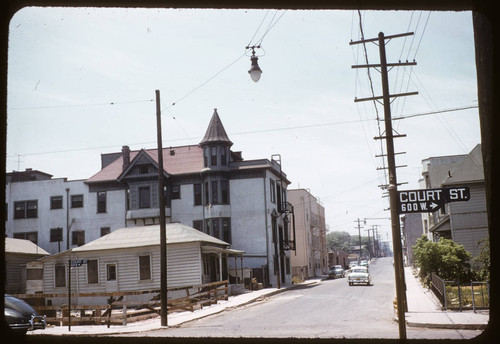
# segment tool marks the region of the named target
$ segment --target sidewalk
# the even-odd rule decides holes
[[[486,328],[489,320],[489,310],[477,310],[475,314],[472,310],[462,311],[442,311],[440,303],[431,291],[423,287],[418,280],[418,277],[413,275],[413,270],[409,267],[405,267],[405,277],[407,290],[406,293],[408,305],[408,312],[404,313],[407,326],[414,327],[440,328],[443,329],[457,329],[480,330]]]
[[[179,326],[180,324],[222,312],[229,309],[242,306],[262,299],[266,297],[292,289],[319,283],[321,279],[317,278],[308,280],[303,283],[285,286],[280,289],[274,288],[267,288],[254,291],[250,291],[240,295],[233,296],[229,296],[228,301],[220,301],[216,304],[191,312],[190,311],[168,314],[168,327]],[[152,319],[130,323],[126,325],[111,325],[109,328],[105,325],[87,325],[71,326],[71,331],[68,331],[68,326],[50,326],[43,330],[39,330],[29,331],[27,335],[39,335],[48,336],[52,335],[61,336],[89,336],[119,334],[134,333],[145,331],[149,331],[163,328],[161,324],[160,316]]]

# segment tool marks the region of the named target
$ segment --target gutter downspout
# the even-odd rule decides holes
[[[268,226],[267,201],[266,184],[267,174],[268,173],[264,172],[263,184],[264,190],[264,209],[265,227],[266,247],[266,254],[267,275],[266,277],[268,285],[269,283],[269,273],[270,269],[269,264],[269,245]]]

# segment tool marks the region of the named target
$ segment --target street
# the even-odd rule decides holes
[[[319,283],[287,291],[251,304],[218,314],[183,324],[177,327],[125,335],[160,337],[255,337],[282,338],[296,337],[303,338],[387,338],[398,339],[398,325],[393,319],[393,308],[392,303],[395,293],[392,258],[379,258],[370,265],[370,273],[372,277],[372,286],[361,285],[349,286],[346,278],[323,280]],[[480,332],[475,331],[414,328],[407,327],[407,337],[432,339],[443,338],[463,339],[476,337]]]

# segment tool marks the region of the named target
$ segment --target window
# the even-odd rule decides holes
[[[212,219],[212,224],[213,232],[212,236],[216,238],[220,238],[220,231],[219,224],[219,220],[218,218],[216,219]]]
[[[229,202],[229,181],[227,180],[221,180],[221,196],[222,200],[221,200],[223,204],[228,204]]]
[[[171,197],[172,195],[171,199],[180,199],[181,197],[180,185],[173,185],[172,188],[172,192]]]
[[[209,201],[209,184],[207,180],[204,184],[204,191],[205,201],[205,205],[208,205]]]
[[[50,242],[58,242],[63,241],[63,228],[59,227],[57,228],[51,228],[50,231]]]
[[[62,209],[63,207],[63,196],[52,196],[50,199],[50,209]]]
[[[17,239],[21,239],[28,240],[34,243],[34,244],[38,245],[38,232],[21,232],[17,233],[14,233],[13,237]]]
[[[216,166],[217,164],[217,147],[211,147],[211,166]]]
[[[272,203],[276,203],[276,184],[274,180],[272,179],[270,179],[270,195],[271,201]]]
[[[87,262],[87,283],[90,284],[94,284],[98,283],[98,260],[94,259],[90,260],[90,258]]]
[[[65,265],[56,265],[55,268],[55,287],[66,287],[66,269]]]
[[[212,187],[211,191],[212,197],[212,204],[217,204],[218,202],[218,182],[219,181],[215,180],[211,182],[211,187]]]
[[[74,245],[81,246],[85,244],[85,231],[81,230],[77,231],[73,231],[72,234],[72,245]]]
[[[109,281],[116,281],[116,264],[108,264],[107,267],[106,280]]]
[[[100,235],[101,237],[106,235],[110,233],[111,231],[110,232],[110,227],[101,227],[100,230]]]
[[[150,208],[151,206],[150,192],[150,188],[149,186],[147,187],[139,187],[139,208],[143,209],[144,208]]]
[[[20,201],[14,202],[14,219],[35,218],[39,217],[37,216],[37,200],[32,200],[28,201]]]
[[[230,218],[222,218],[222,232],[223,236],[222,240],[228,243],[231,243],[231,225]]]
[[[144,256],[139,256],[139,276],[140,280],[150,280],[151,278],[151,269],[150,258],[149,254]]]
[[[79,208],[83,207],[83,195],[71,195],[71,208]]]
[[[205,220],[205,226],[204,233],[205,233],[210,235],[211,231],[210,230],[211,226],[210,225],[211,221],[212,220],[209,219]]]
[[[208,167],[208,147],[205,147],[204,150],[204,155],[203,153],[204,161],[204,167]]]
[[[227,165],[227,150],[224,146],[221,151],[221,165]]]
[[[202,205],[202,185],[198,183],[193,185],[194,193],[194,205]]]
[[[200,231],[203,231],[203,220],[193,220],[193,228],[194,228]]]
[[[27,272],[26,280],[42,280],[43,278],[43,269],[37,268],[29,268],[26,270]]]
[[[106,193],[105,191],[101,192],[97,192],[97,213],[106,213],[107,194]]]

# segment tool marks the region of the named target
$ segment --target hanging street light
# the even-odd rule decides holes
[[[260,79],[262,72],[258,64],[258,58],[255,54],[255,48],[260,48],[260,46],[247,46],[246,49],[252,49],[251,63],[251,67],[249,71],[247,72],[249,73],[251,78],[254,82],[258,82]]]

